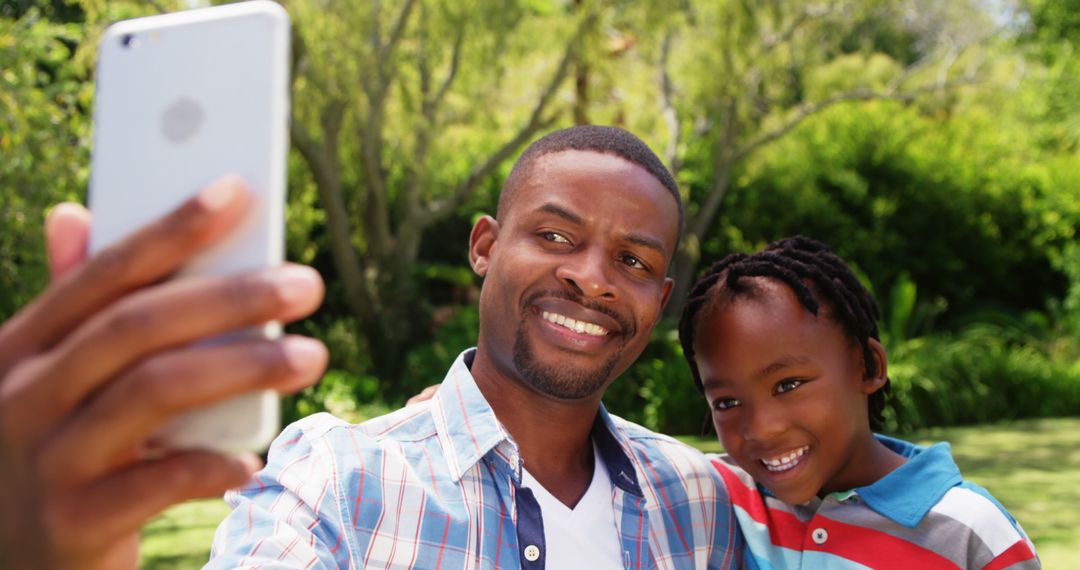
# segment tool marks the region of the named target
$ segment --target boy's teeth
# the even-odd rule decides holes
[[[769,471],[785,471],[792,468],[799,463],[800,458],[809,450],[809,446],[805,446],[771,459],[761,459],[761,461]]]
[[[542,318],[550,322],[564,327],[580,334],[586,334],[600,337],[608,335],[608,330],[595,324],[577,320],[558,314],[545,311],[542,314]]]

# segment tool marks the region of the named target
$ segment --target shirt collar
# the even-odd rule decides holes
[[[495,416],[494,412],[480,391],[469,370],[477,349],[473,348],[461,353],[451,366],[442,384],[433,399],[432,412],[440,442],[445,451],[450,474],[455,482],[459,481],[476,463],[494,448],[505,442],[509,443],[513,451],[512,456],[517,456],[516,447],[509,435]],[[519,466],[513,465],[515,471]]]
[[[592,439],[607,470],[614,485],[635,496],[643,497],[634,467],[628,455],[628,450],[632,449],[627,439],[618,431],[606,409],[601,405],[592,429]]]
[[[867,506],[882,515],[908,528],[915,528],[934,505],[938,503],[949,489],[962,483],[962,477],[952,457],[950,444],[943,442],[927,447],[918,446],[904,441],[880,435],[874,435],[878,440],[891,450],[906,458],[905,463],[873,484],[855,489]]]
[[[507,459],[520,482],[520,458],[516,444],[497,418],[475,382],[470,370],[476,351],[475,347],[462,352],[452,365],[432,401],[432,412],[441,446],[445,449],[450,474],[456,483],[483,457],[494,450]],[[643,496],[633,464],[627,454],[630,444],[618,431],[611,417],[601,405],[590,435],[615,486],[637,496]]]

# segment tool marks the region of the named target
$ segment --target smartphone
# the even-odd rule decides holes
[[[93,218],[89,247],[92,255],[180,205],[214,180],[228,174],[240,175],[254,196],[253,207],[230,236],[191,261],[174,277],[233,274],[283,263],[285,185],[289,112],[289,19],[283,8],[267,0],[253,1],[123,21],[109,27],[100,42],[97,64],[89,202]],[[204,448],[231,451],[263,450],[280,429],[278,395],[268,391],[247,395],[181,416],[157,433],[151,442],[169,448]],[[257,329],[225,335],[260,335],[270,338],[280,335],[280,324],[270,323]]]

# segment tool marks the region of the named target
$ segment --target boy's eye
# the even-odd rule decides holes
[[[775,393],[779,394],[792,391],[802,385],[803,381],[795,379],[789,379],[779,382],[776,386]]]
[[[740,405],[740,403],[737,399],[731,398],[717,398],[713,403],[713,408],[718,411],[726,410]]]
[[[568,239],[562,235],[556,232],[550,231],[545,231],[540,234],[543,239],[556,243],[570,243]]]

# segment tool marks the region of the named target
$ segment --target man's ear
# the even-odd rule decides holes
[[[670,299],[671,294],[673,290],[674,282],[673,278],[665,277],[663,285],[663,289],[661,303],[661,314],[666,307]]]
[[[492,216],[486,215],[479,218],[472,228],[470,236],[469,259],[474,272],[481,277],[485,277],[489,266],[491,256],[494,252],[499,228],[498,222]]]
[[[874,365],[874,373],[870,375],[870,370],[865,367],[864,377],[862,385],[863,391],[867,394],[871,394],[882,388],[888,380],[887,363],[887,357],[886,352],[882,344],[877,339],[869,338],[868,344]]]

